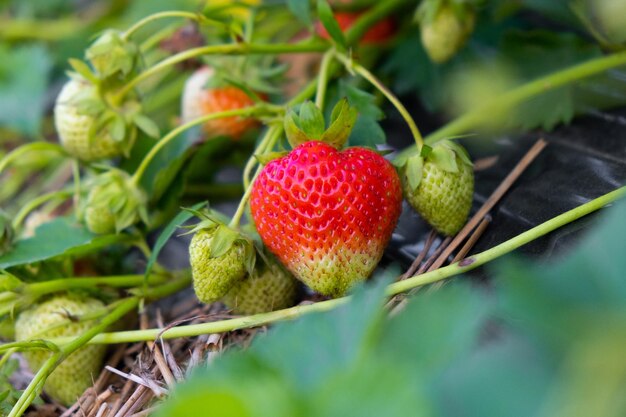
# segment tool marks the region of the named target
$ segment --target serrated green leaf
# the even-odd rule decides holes
[[[347,42],[337,20],[334,17],[332,9],[326,0],[317,0],[317,6],[318,16],[324,27],[327,31],[330,36],[336,44],[341,50],[347,50]]]
[[[85,253],[116,242],[123,242],[129,238],[124,235],[116,235],[99,237],[91,233],[73,219],[68,217],[59,217],[37,228],[34,237],[17,241],[12,251],[0,257],[0,269],[5,269],[15,266],[29,264],[53,258],[62,255]]]
[[[359,113],[359,115],[353,128],[347,143],[350,146],[358,146],[374,148],[378,145],[382,145],[386,143],[386,133],[376,119]]]
[[[312,16],[311,5],[309,0],[287,0],[287,5],[290,11],[303,23],[308,26],[312,26]]]

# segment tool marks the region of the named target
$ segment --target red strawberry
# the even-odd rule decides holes
[[[230,85],[215,87],[209,85],[214,75],[214,70],[209,67],[203,67],[194,72],[185,85],[182,98],[182,116],[183,122],[188,122],[204,115],[249,107],[255,104],[253,99],[241,89]],[[228,117],[208,121],[202,126],[205,133],[208,137],[227,136],[237,140],[244,134],[258,125],[258,121],[252,118]]]
[[[250,202],[252,215],[263,242],[295,276],[321,294],[340,297],[355,282],[366,279],[377,265],[390,238],[400,214],[402,198],[400,180],[393,166],[381,156],[372,150],[356,147],[340,151],[323,142],[311,141],[297,147],[287,155],[266,165],[254,183]]]
[[[377,44],[386,42],[392,37],[395,32],[395,23],[389,18],[381,20],[374,25],[365,33],[361,39],[361,44]],[[336,12],[334,16],[343,32],[348,30],[360,16],[363,12]],[[321,37],[325,39],[330,39],[330,36],[321,22],[316,22],[316,33]]]

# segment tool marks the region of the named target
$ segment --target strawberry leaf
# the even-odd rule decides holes
[[[327,31],[330,36],[336,44],[341,50],[347,50],[347,42],[341,29],[338,23],[333,14],[333,12],[330,6],[326,0],[318,0],[317,5],[318,16],[324,27]]]
[[[217,258],[222,256],[232,247],[235,242],[239,237],[238,233],[224,225],[219,225],[211,241],[210,248],[210,258]]]
[[[311,5],[309,0],[287,0],[287,5],[290,11],[293,13],[295,17],[307,26],[311,27],[312,23],[312,18]]]

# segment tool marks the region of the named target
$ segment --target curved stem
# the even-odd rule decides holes
[[[117,94],[116,100],[120,102],[123,97],[140,83],[150,77],[180,62],[196,57],[204,55],[229,55],[252,54],[270,54],[293,53],[322,52],[329,48],[328,43],[317,41],[304,41],[304,42],[289,44],[254,44],[238,43],[218,45],[211,45],[190,49],[167,58],[147,69],[128,82]]]
[[[272,136],[276,135],[280,135],[282,132],[282,126],[278,125],[273,125],[275,126],[270,127],[256,149],[254,150],[255,154],[262,154],[268,150],[268,145],[271,140]],[[249,189],[251,182],[250,176],[253,169],[258,162],[254,154],[248,160],[243,172],[243,177],[244,189]]]
[[[61,352],[56,352],[49,357],[38,371],[27,387],[22,393],[20,397],[9,413],[7,417],[17,417],[22,415],[34,400],[39,392],[41,391],[43,384],[47,378],[53,371],[56,367],[60,358],[63,356]]]
[[[424,141],[418,128],[414,120],[406,108],[394,94],[379,80],[368,70],[364,67],[356,63],[344,55],[336,53],[335,55],[339,61],[343,63],[348,70],[352,70],[368,81],[377,89],[391,102],[401,115],[409,127],[419,150],[424,146]]]
[[[389,297],[422,286],[446,279],[474,269],[513,251],[518,248],[567,224],[602,208],[626,195],[626,187],[622,187],[553,218],[505,242],[490,249],[445,267],[400,281],[389,285],[385,291]],[[152,329],[106,333],[96,336],[89,342],[96,344],[109,344],[134,342],[154,340],[159,337],[166,339],[197,336],[203,334],[218,333],[254,327],[296,318],[309,313],[331,310],[348,302],[351,297],[343,297],[337,299],[325,301],[307,305],[303,305],[277,311],[233,319],[176,327],[168,329]],[[52,342],[61,343],[66,340],[61,338]]]
[[[198,22],[202,20],[202,16],[195,13],[183,11],[163,11],[148,16],[142,19],[137,22],[126,31],[124,33],[123,38],[127,40],[138,30],[147,24],[160,19],[167,18],[177,17],[190,19]]]
[[[334,50],[330,50],[324,54],[323,58],[321,62],[317,83],[316,99],[315,103],[318,108],[323,111],[328,82],[329,80],[329,75],[330,65],[333,58]]]
[[[233,216],[228,226],[234,229],[238,227],[242,217],[245,210],[246,205],[250,197],[252,190],[254,182],[263,169],[263,165],[259,165],[255,174],[246,189],[245,192],[240,201],[236,212]],[[282,132],[282,126],[278,127],[278,126],[270,132],[269,131],[267,137],[266,135],[267,143],[265,149],[270,150],[274,147]]]
[[[494,109],[501,111],[502,108],[510,108],[541,94],[617,67],[626,65],[626,51],[594,59],[553,73],[526,83],[505,93],[486,104],[455,119],[426,137],[425,143],[431,145],[440,140],[466,133],[480,125],[490,118]],[[411,147],[404,150],[397,156],[395,160],[401,160],[417,152],[415,148]]]
[[[17,230],[28,215],[35,209],[41,205],[52,200],[59,199],[65,199],[70,197],[73,195],[73,191],[63,190],[58,190],[60,191],[55,191],[39,196],[25,204],[18,212],[15,216],[12,223],[13,228]]]
[[[258,114],[262,111],[266,111],[266,106],[261,104],[245,108],[215,113],[199,117],[172,130],[153,147],[143,159],[137,170],[133,176],[133,182],[137,185],[141,179],[153,158],[158,154],[158,152],[181,133],[193,127],[204,123],[211,120],[228,117],[234,117],[239,116],[246,117],[250,117]]]
[[[12,151],[6,155],[4,157],[0,162],[0,174],[14,161],[24,157],[24,155],[30,152],[39,151],[39,152],[52,151],[56,152],[60,154],[66,155],[65,151],[60,145],[52,143],[46,142],[35,142],[29,144],[23,145]]]
[[[137,274],[135,275],[105,276],[99,277],[86,277],[64,278],[29,284],[26,287],[25,292],[36,297],[50,293],[73,289],[90,288],[101,286],[105,286],[119,288],[129,288],[139,286],[144,284],[145,276]],[[165,282],[168,278],[164,275],[152,274],[147,278],[148,284],[159,284]]]

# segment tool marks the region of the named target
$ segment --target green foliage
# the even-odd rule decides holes
[[[73,219],[68,217],[59,217],[37,228],[35,236],[17,241],[12,251],[0,257],[0,269],[5,269],[15,266],[30,264],[63,255],[74,255],[91,252],[103,247],[130,239],[127,235],[113,235],[98,237],[87,230]]]
[[[5,45],[0,44],[0,125],[5,125],[25,135],[33,137],[39,134],[43,115],[45,95],[48,87],[48,79],[51,68],[51,60],[45,48],[39,45],[23,46],[10,49]]]
[[[357,292],[350,303],[334,311],[307,316],[295,322],[278,325],[266,336],[258,337],[250,349],[228,353],[208,368],[197,370],[189,381],[181,385],[159,410],[157,416],[216,415],[241,416],[460,416],[622,416],[626,410],[623,393],[626,388],[626,358],[623,354],[623,344],[626,339],[626,260],[623,256],[623,237],[626,232],[626,201],[610,211],[598,229],[567,257],[550,265],[529,265],[518,260],[506,260],[496,268],[495,290],[489,293],[463,281],[419,292],[401,313],[390,318],[383,314],[382,284]]]

